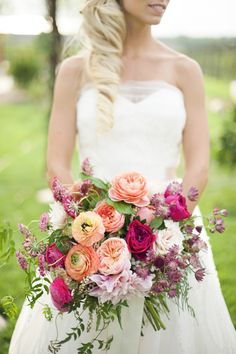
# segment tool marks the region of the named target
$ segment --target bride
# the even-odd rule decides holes
[[[61,181],[72,185],[71,162],[77,138],[80,161],[89,156],[94,167],[94,174],[98,177],[109,180],[120,172],[136,170],[147,178],[151,192],[162,190],[172,179],[177,178],[176,171],[179,160],[179,147],[183,147],[185,168],[182,180],[185,195],[191,186],[197,186],[200,196],[207,184],[209,159],[209,137],[202,70],[197,62],[187,56],[172,49],[151,36],[151,25],[159,24],[170,1],[164,0],[86,0],[81,12],[83,16],[81,31],[82,54],[72,56],[61,63],[56,79],[48,136],[47,165],[47,177],[50,185],[54,176],[58,176]],[[110,354],[236,354],[236,335],[221,290],[213,259],[209,238],[203,225],[202,237],[208,244],[208,252],[201,257],[208,273],[203,282],[197,283],[195,279],[188,279],[192,285],[189,296],[189,302],[196,312],[196,319],[186,311],[178,311],[177,307],[170,302],[170,318],[165,320],[167,329],[155,332],[150,325],[146,325],[141,336],[141,327],[143,312],[143,300],[133,299],[122,315],[123,330],[113,322],[106,335],[114,334],[114,339],[110,350]],[[12,336],[9,354],[49,354],[48,343],[58,335],[61,340],[75,323],[74,314],[65,314],[57,319],[57,331],[54,321],[48,322],[43,315],[42,310],[44,303],[53,308],[49,295],[45,293],[32,309],[24,302]],[[63,345],[59,353],[70,354],[76,353],[80,343],[72,340]],[[202,225],[202,216],[197,203],[188,201],[188,210],[198,217],[198,222]],[[89,337],[80,339],[85,342]]]

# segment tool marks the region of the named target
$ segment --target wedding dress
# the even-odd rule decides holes
[[[105,137],[96,142],[95,135],[96,95],[98,91],[88,82],[82,90],[77,105],[78,148],[81,162],[84,158],[89,157],[94,167],[95,176],[109,180],[119,173],[126,171],[137,171],[146,177],[151,192],[160,191],[176,176],[176,169],[179,163],[180,148],[182,140],[182,134],[186,119],[186,114],[183,93],[179,88],[163,80],[149,80],[143,81],[129,80],[121,83],[115,104],[114,127]],[[104,335],[106,339],[111,333],[114,337],[109,353],[116,354],[236,354],[236,333],[230,318],[221,290],[206,229],[203,227],[201,235],[208,245],[208,252],[202,253],[201,259],[208,273],[202,282],[198,282],[190,276],[191,289],[189,295],[189,304],[194,308],[196,315],[195,319],[187,310],[179,312],[177,306],[169,300],[170,316],[162,318],[166,326],[166,330],[154,331],[151,325],[147,323],[143,330],[144,337],[140,334],[143,312],[143,298],[133,298],[129,303],[129,308],[124,308],[122,314],[122,331],[117,323],[113,322]],[[48,322],[42,313],[43,304],[48,304],[56,314],[49,295],[45,293],[32,311],[25,300],[11,339],[9,354],[44,354],[49,353],[47,348],[49,341],[56,338],[56,329],[54,321]],[[65,314],[57,318],[58,338],[63,339],[65,335],[76,323],[73,314]],[[64,344],[59,352],[63,354],[74,354],[82,342],[89,341],[94,332],[83,334],[79,342],[72,339],[69,343]],[[200,209],[197,205],[193,213],[197,218],[198,225],[202,225],[202,217]],[[102,352],[96,349],[93,353],[97,354]]]

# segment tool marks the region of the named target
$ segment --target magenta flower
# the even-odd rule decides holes
[[[189,211],[187,210],[186,199],[183,195],[179,194],[174,194],[176,195],[169,195],[165,200],[166,202],[169,206],[170,215],[171,219],[175,221],[179,221],[190,217],[191,215]]]
[[[40,216],[39,227],[41,232],[45,232],[47,229],[48,224],[49,220],[49,216],[48,213],[44,213]]]
[[[180,183],[177,181],[172,181],[167,187],[164,193],[164,197],[166,198],[171,195],[180,194],[182,193],[182,183]]]
[[[52,299],[52,301],[54,305],[59,311],[64,312],[68,311],[68,306],[65,305],[71,302],[73,298],[72,297],[71,292],[62,278],[58,277],[54,279],[49,288]]]
[[[64,267],[65,258],[66,256],[57,248],[55,243],[52,243],[51,245],[47,247],[46,252],[46,262],[47,262],[49,266],[54,268],[59,266]]]
[[[152,232],[152,230],[149,225],[143,224],[138,220],[136,219],[129,224],[128,231],[126,235],[126,241],[130,252],[138,259],[145,259],[147,251],[151,248],[156,239],[156,235]]]

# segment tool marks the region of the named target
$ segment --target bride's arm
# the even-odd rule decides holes
[[[205,188],[208,181],[209,159],[210,143],[208,123],[208,118],[206,108],[206,100],[204,82],[204,78],[201,67],[197,62],[190,58],[184,58],[179,66],[178,71],[180,75],[181,87],[184,93],[185,105],[187,114],[186,123],[183,134],[183,149],[185,165],[185,169],[183,179],[183,193],[186,197],[191,186],[195,186],[199,192],[198,200],[194,202],[187,200],[187,205],[191,214],[198,203],[199,199]]]
[[[55,81],[52,106],[49,124],[47,146],[47,179],[50,187],[53,176],[57,176],[62,183],[69,184],[73,183],[73,179],[71,171],[71,162],[75,146],[76,130],[76,98],[78,93],[82,68],[81,58],[80,58],[74,56],[63,60],[59,67]]]

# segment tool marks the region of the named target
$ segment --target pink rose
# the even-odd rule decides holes
[[[125,201],[126,203],[130,203],[140,207],[148,205],[150,201],[148,195],[148,188],[146,179],[140,174],[136,172],[127,172],[119,175],[114,178],[111,183],[111,187],[108,191],[109,197],[114,201]]]
[[[59,266],[64,267],[65,255],[56,247],[56,243],[52,243],[51,245],[47,247],[46,252],[46,256],[45,256],[47,264],[50,266],[54,268]]]
[[[68,306],[64,306],[67,304],[73,299],[71,293],[71,292],[62,278],[58,277],[54,279],[49,288],[52,299],[52,301],[54,305],[59,311],[64,312],[68,311]]]
[[[105,200],[103,200],[98,202],[94,210],[94,211],[102,217],[103,223],[104,226],[106,231],[110,233],[114,233],[118,231],[123,227],[125,220],[125,216],[117,211],[114,207],[105,202]]]
[[[155,217],[154,211],[157,209],[154,206],[150,205],[144,207],[138,208],[138,210],[136,214],[136,216],[139,216],[141,220],[142,220],[146,219],[146,223],[148,224],[152,223],[151,222]]]
[[[130,269],[131,265],[130,261],[131,255],[129,251],[125,240],[117,237],[111,237],[103,242],[97,251],[98,256],[100,261],[99,271],[104,274],[110,275],[119,273],[125,269]]]
[[[183,195],[179,194],[172,194],[174,195],[170,195],[165,198],[165,201],[169,206],[170,217],[175,221],[179,221],[190,217],[191,215],[187,209],[186,200],[186,199]]]
[[[137,258],[141,260],[145,259],[147,250],[149,250],[152,246],[156,239],[156,235],[153,233],[151,228],[147,225],[142,223],[136,219],[129,224],[128,231],[126,235],[126,241],[129,249],[132,254]]]

